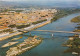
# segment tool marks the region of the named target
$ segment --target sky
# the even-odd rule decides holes
[[[55,2],[53,3],[57,2],[61,2],[72,3],[77,3],[75,4],[80,3],[80,0],[0,0],[1,1],[7,1],[16,2],[14,1],[19,2],[46,2],[44,3],[48,2],[46,3]]]
[[[34,2],[38,2],[41,3],[39,2],[46,3],[52,3],[53,1],[53,3],[57,2],[61,3],[59,2],[68,3],[73,3],[78,4],[76,3],[80,4],[80,0],[1,0],[4,1],[9,1],[14,2],[12,1],[16,2],[14,1],[20,2],[18,1],[22,2],[26,1],[24,2],[32,2],[30,3]]]
[[[1,0],[4,1],[80,1],[80,0]]]
[[[0,0],[0,1],[4,1],[15,2],[15,1],[20,3],[21,2],[25,2],[26,4],[26,2],[30,4],[32,3],[35,4],[42,4],[40,5],[44,4],[42,5],[49,5],[47,4],[51,5],[55,5],[56,3],[56,6],[61,6],[59,5],[64,6],[66,6],[66,3],[68,7],[69,5],[72,6],[80,6],[80,0]]]

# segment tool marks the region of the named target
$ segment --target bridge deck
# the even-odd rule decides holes
[[[39,31],[46,32],[50,32],[61,33],[69,33],[76,34],[80,34],[80,32],[76,32],[68,31],[60,31],[48,30],[32,30],[35,31]]]

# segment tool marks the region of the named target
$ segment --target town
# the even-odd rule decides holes
[[[43,24],[43,22],[45,23],[46,21],[50,21],[54,17],[54,14],[58,11],[56,9],[21,9],[21,8],[16,8],[16,9],[0,9],[2,11],[0,12],[0,36],[1,37],[0,40],[4,40],[4,39],[7,39],[11,35],[11,37],[14,36],[16,34],[18,35],[18,34],[21,34],[21,32],[19,32],[18,30],[25,29],[25,28],[28,28],[28,30],[31,30],[29,28],[33,28],[33,27],[30,26],[36,25],[39,26],[41,22]],[[2,38],[2,37],[5,37],[5,38]],[[39,24],[39,25],[38,24]],[[35,27],[34,28],[35,28]],[[16,32],[17,32],[17,33]],[[13,34],[14,33],[14,34]],[[8,35],[9,35],[9,36]]]

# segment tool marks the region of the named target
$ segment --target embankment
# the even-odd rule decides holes
[[[14,36],[22,34],[22,32],[15,32],[17,33],[13,33],[6,36],[0,38],[0,41],[7,39]]]
[[[11,34],[0,38],[0,41],[4,40],[17,35],[23,34],[23,32],[17,32],[15,33],[13,33]],[[37,24],[35,24],[37,25],[32,28],[28,29],[29,30],[33,30],[43,26],[51,22],[52,21],[47,21],[45,22],[44,22],[40,24],[41,23]],[[24,31],[24,32],[28,32],[29,31]]]
[[[46,22],[34,27],[35,28],[30,29],[33,30],[39,28],[45,25],[50,23],[52,21],[46,21]]]

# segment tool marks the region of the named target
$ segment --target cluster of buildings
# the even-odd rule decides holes
[[[0,13],[0,29],[3,29],[8,28],[9,25],[13,25],[14,24],[18,25],[27,24],[38,21],[46,19],[49,19],[53,17],[53,15],[58,11],[55,9],[41,9],[43,10],[39,9],[41,10],[24,10],[21,12],[16,12],[15,10],[13,11],[10,10],[10,11]]]

